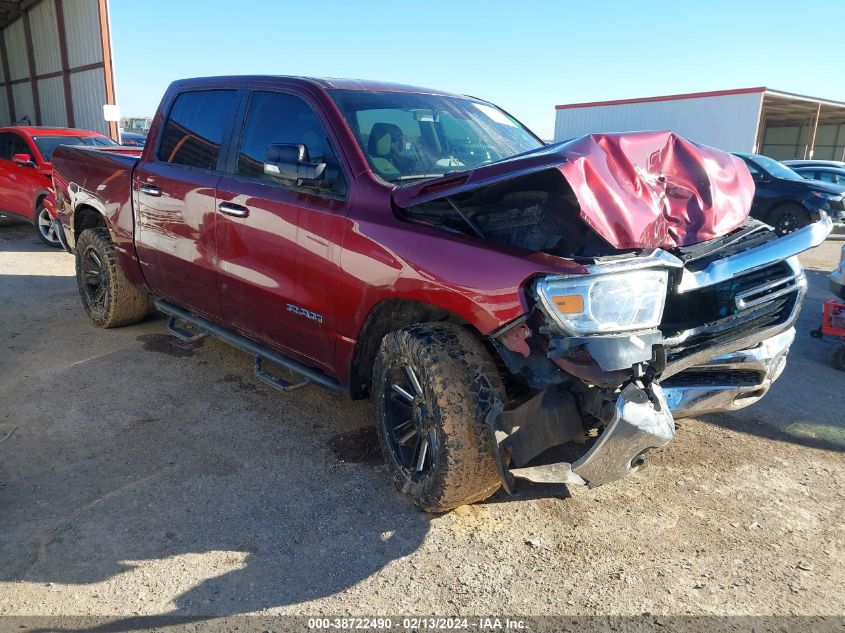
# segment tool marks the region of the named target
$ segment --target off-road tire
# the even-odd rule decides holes
[[[148,300],[146,294],[128,281],[121,267],[107,228],[99,227],[84,230],[77,241],[75,250],[77,283],[83,306],[94,325],[103,328],[111,328],[135,323],[143,319],[148,311]],[[101,274],[99,278],[104,288],[102,301],[95,301],[86,280],[86,272],[93,269],[86,264],[86,260],[93,252],[93,257],[88,263],[101,261]]]
[[[461,326],[444,323],[424,323],[405,327],[390,333],[383,339],[374,364],[373,389],[378,437],[389,470],[398,489],[416,505],[430,512],[444,512],[459,506],[480,501],[492,495],[501,485],[485,419],[494,402],[506,399],[502,380],[490,355],[478,339]],[[391,372],[400,366],[409,366],[416,372],[423,394],[421,399],[425,404],[423,418],[436,438],[436,449],[429,471],[420,478],[403,468],[390,440],[385,400],[389,396]]]
[[[809,214],[802,206],[792,203],[787,203],[779,206],[772,210],[766,217],[766,223],[775,228],[778,236],[782,236],[804,227],[808,225],[811,220]]]

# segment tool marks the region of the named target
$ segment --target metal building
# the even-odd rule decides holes
[[[779,160],[792,159],[845,160],[845,103],[784,92],[763,87],[563,105],[556,105],[555,142],[591,133],[670,129],[691,140],[728,151],[762,153]]]
[[[104,121],[103,104],[115,104],[115,97],[107,0],[0,0],[0,127],[27,118],[34,125],[75,127],[99,131],[117,139],[117,124]]]

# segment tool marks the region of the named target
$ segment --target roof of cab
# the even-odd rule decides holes
[[[178,80],[173,83],[181,87],[188,87],[193,85],[220,84],[228,83],[234,87],[242,87],[254,82],[266,84],[278,80],[283,81],[288,84],[299,84],[305,86],[317,86],[326,90],[349,90],[379,92],[399,92],[429,94],[447,96],[463,97],[464,96],[439,90],[395,83],[367,80],[335,78],[320,78],[301,76],[271,75],[240,75],[236,76],[201,77]]]

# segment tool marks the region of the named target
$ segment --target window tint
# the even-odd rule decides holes
[[[184,93],[178,96],[171,110],[163,132],[158,152],[159,159],[169,163],[192,166],[204,169],[216,169],[221,144],[236,101],[236,92],[231,90],[210,90]]]
[[[832,183],[836,183],[836,174],[832,172],[824,171],[817,172],[815,178],[822,181]]]
[[[237,170],[240,175],[265,179],[264,166],[269,146],[275,144],[302,144],[306,146],[310,163],[324,162],[333,167],[337,167],[337,160],[328,143],[326,130],[309,105],[300,98],[289,94],[257,91],[252,96],[244,128],[239,151]],[[334,190],[340,191],[337,185]]]

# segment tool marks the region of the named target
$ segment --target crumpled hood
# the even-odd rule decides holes
[[[748,216],[754,192],[754,185],[750,173],[742,160],[728,153],[688,141],[670,131],[592,134],[466,172],[455,173],[394,190],[394,204],[403,208],[468,191],[545,169],[557,169],[570,185],[579,204],[581,218],[612,246],[619,249],[659,247],[670,248],[702,242],[725,234],[741,225]]]

